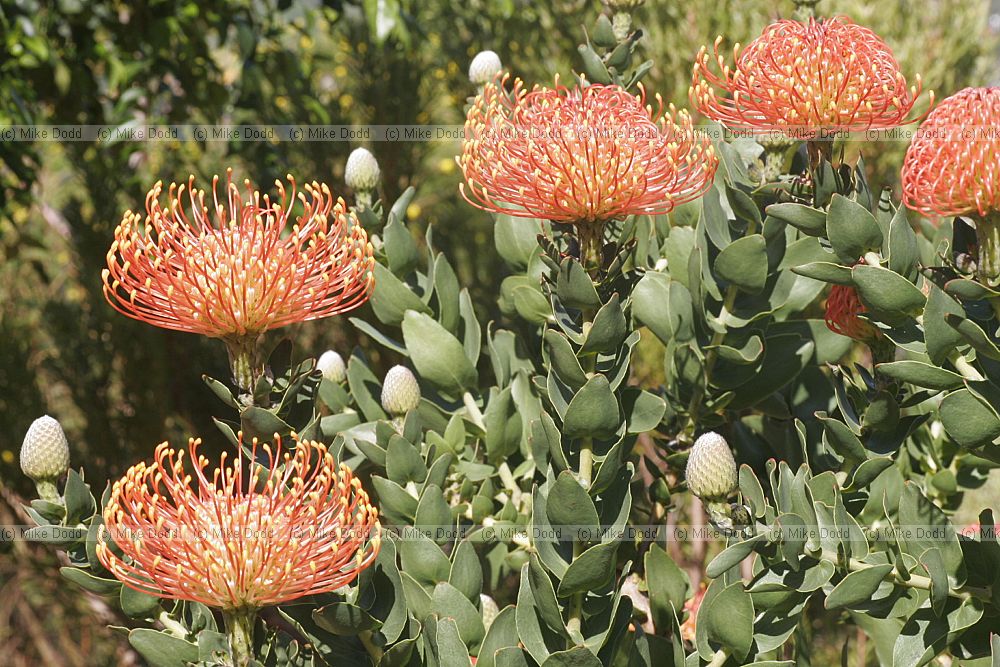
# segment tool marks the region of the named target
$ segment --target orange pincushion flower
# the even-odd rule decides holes
[[[373,287],[373,256],[367,235],[341,199],[335,201],[326,185],[312,182],[297,195],[294,179],[290,176],[291,193],[277,180],[280,203],[252,189],[247,180],[245,198],[233,182],[230,170],[221,200],[218,191],[218,177],[213,178],[211,200],[206,203],[206,191],[195,188],[193,175],[186,185],[169,185],[166,204],[161,204],[162,183],[157,182],[147,194],[145,221],[140,213],[126,212],[107,256],[107,269],[103,272],[104,292],[109,303],[123,314],[159,327],[227,339],[254,338],[265,331],[297,322],[330,316],[353,308],[366,301]],[[297,200],[302,203],[302,212],[289,225]]]
[[[486,85],[469,110],[465,126],[466,136],[459,162],[468,185],[460,189],[467,201],[481,209],[521,217],[538,217],[562,223],[603,223],[635,214],[664,214],[679,204],[698,198],[710,185],[718,162],[708,138],[695,133],[687,112],[664,111],[662,100],[657,95],[658,110],[646,106],[644,94],[636,96],[615,85],[560,86],[557,78],[555,88],[537,86],[529,93],[518,78],[510,93],[506,92],[507,76]]]
[[[380,547],[378,512],[347,465],[337,465],[322,443],[297,439],[293,452],[282,452],[280,437],[273,447],[253,443],[253,461],[263,460],[265,464],[248,463],[249,472],[244,471],[243,451],[228,467],[223,453],[219,469],[206,475],[207,459],[196,452],[201,440],[189,441],[190,461],[185,469],[185,450],[176,451],[165,442],[156,447],[154,464],[136,463],[114,486],[103,514],[106,527],[126,556],[120,559],[103,541],[97,545],[97,555],[106,568],[129,587],[165,598],[197,601],[221,609],[258,608],[290,601],[301,596],[331,591],[351,583],[360,571],[372,563]]]
[[[916,78],[916,86],[909,88],[891,49],[872,31],[856,24],[846,17],[835,17],[823,20],[810,19],[807,23],[791,20],[780,20],[768,26],[761,35],[740,52],[739,45],[734,48],[734,66],[728,66],[719,51],[721,36],[715,41],[713,58],[722,74],[717,74],[709,64],[710,56],[705,46],[696,57],[690,97],[701,113],[728,126],[740,128],[785,129],[795,138],[812,139],[823,130],[855,130],[888,128],[914,121],[906,119],[921,91],[920,76]],[[724,90],[729,99],[717,98],[716,89]]]
[[[870,323],[858,316],[867,311],[860,299],[854,287],[845,285],[834,285],[831,290],[826,303],[825,320],[829,329],[838,334],[863,342],[872,342],[878,339],[882,334]]]
[[[932,217],[976,214],[983,216],[1000,211],[1000,135],[995,131],[1000,124],[1000,88],[967,88],[941,102],[930,114],[917,133],[907,151],[902,171],[902,183],[905,203],[910,208]]]

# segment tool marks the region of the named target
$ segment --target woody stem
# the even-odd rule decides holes
[[[241,608],[235,609],[223,610],[223,616],[226,632],[229,642],[233,667],[247,667],[253,659],[253,634],[256,615],[256,610],[251,608]]]

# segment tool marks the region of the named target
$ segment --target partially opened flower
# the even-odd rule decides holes
[[[828,328],[834,332],[861,342],[873,343],[881,339],[882,335],[880,331],[869,322],[859,316],[867,311],[854,287],[847,285],[833,285],[826,302],[825,320]]]
[[[983,217],[1000,211],[1000,89],[995,88],[967,88],[939,103],[920,127],[907,150],[902,171],[903,198],[908,207],[931,217],[968,215]]]
[[[289,175],[290,193],[282,182],[276,182],[279,201],[252,188],[247,180],[243,194],[233,182],[231,170],[221,194],[215,176],[210,193],[196,188],[193,175],[186,185],[171,184],[162,203],[163,183],[156,183],[146,196],[146,214],[126,212],[115,233],[115,239],[107,255],[107,269],[103,272],[104,292],[110,304],[125,315],[164,328],[224,339],[234,357],[252,353],[258,339],[265,331],[298,322],[326,317],[355,308],[367,299],[373,287],[373,257],[366,233],[342,200],[335,200],[326,185],[313,182],[297,193],[295,181]]]
[[[921,91],[920,76],[916,76],[916,86],[909,87],[891,50],[876,33],[841,16],[809,21],[780,20],[770,25],[743,50],[737,44],[733,51],[734,64],[730,66],[720,52],[721,36],[716,40],[713,55],[703,46],[696,58],[690,95],[701,114],[734,128],[783,129],[795,138],[811,140],[825,131],[843,131],[889,128],[914,121],[908,117]]]
[[[238,458],[227,464],[225,453],[215,471],[206,471],[209,461],[198,453],[199,440],[189,441],[189,457],[164,442],[156,448],[154,463],[133,465],[121,480],[115,482],[103,514],[105,529],[124,553],[121,557],[101,540],[97,545],[98,558],[111,573],[131,588],[165,598],[196,601],[223,610],[236,664],[246,664],[252,642],[253,622],[257,609],[290,601],[302,596],[332,591],[351,583],[376,558],[380,545],[378,513],[349,467],[337,464],[323,444],[293,437],[297,443],[293,451],[284,451],[279,437],[273,447],[253,441],[251,461],[245,461],[241,446]]]
[[[465,128],[466,136],[459,162],[467,182],[460,190],[469,203],[489,211],[577,225],[580,237],[593,236],[608,222],[636,214],[663,215],[681,203],[696,199],[710,186],[718,163],[708,138],[695,132],[687,112],[665,109],[658,95],[656,109],[646,105],[644,93],[636,96],[616,85],[562,86],[557,81],[554,88],[537,86],[529,93],[518,78],[508,93],[505,78],[487,84],[468,112]]]
[[[964,216],[975,226],[978,244],[977,272],[981,279],[992,285],[1000,284],[1000,137],[1000,88],[967,88],[941,102],[929,115],[914,137],[907,151],[902,171],[902,185],[905,204],[910,208],[930,217]]]

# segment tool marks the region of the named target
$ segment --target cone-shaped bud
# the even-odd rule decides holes
[[[612,10],[618,12],[627,12],[642,6],[645,2],[645,0],[605,0],[605,4]]]
[[[364,148],[356,148],[349,156],[345,168],[345,183],[356,192],[370,192],[376,190],[380,177],[380,170],[377,160],[371,152]]]
[[[34,420],[26,434],[20,452],[20,467],[27,476],[36,481],[53,481],[67,472],[69,465],[69,446],[63,430],[58,421],[47,415]]]
[[[404,415],[411,410],[417,408],[421,395],[417,379],[409,369],[401,365],[397,365],[390,369],[384,379],[381,397],[382,407],[392,416]]]
[[[495,600],[488,595],[480,594],[483,623],[487,630],[493,621],[499,613],[499,608]]]
[[[479,52],[470,63],[469,72],[469,78],[472,83],[478,86],[482,86],[491,81],[501,72],[503,68],[501,60],[496,52],[489,50]]]
[[[324,378],[336,383],[342,383],[346,378],[346,365],[341,355],[334,351],[328,350],[321,355],[317,362],[317,369],[320,370]]]
[[[699,437],[695,442],[689,456],[685,473],[689,488],[697,496],[703,500],[709,501],[725,499],[737,488],[738,481],[736,464],[731,450],[726,440],[720,434],[708,432]]]

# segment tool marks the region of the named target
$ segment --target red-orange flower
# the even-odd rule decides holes
[[[854,287],[845,285],[834,285],[831,290],[826,303],[825,320],[829,329],[839,334],[862,342],[871,343],[880,338],[881,334],[871,323],[858,316],[867,311],[859,297]]]
[[[223,193],[218,193],[218,177],[213,178],[211,194],[196,188],[193,175],[186,185],[170,184],[165,203],[161,203],[162,183],[156,183],[146,196],[146,214],[126,212],[115,233],[103,276],[105,296],[111,305],[127,316],[161,327],[231,340],[256,338],[265,331],[297,322],[330,316],[357,307],[369,297],[373,286],[373,256],[367,236],[355,216],[340,199],[334,200],[327,185],[313,182],[297,194],[294,179],[289,175],[290,194],[281,181],[276,181],[280,202],[259,193],[246,181],[244,195],[232,181],[231,169]],[[302,206],[296,216],[297,202]]]
[[[245,461],[241,446],[238,458],[227,466],[225,453],[216,471],[207,474],[208,459],[196,453],[200,440],[189,442],[190,462],[185,466],[185,450],[176,451],[165,442],[156,448],[154,464],[136,463],[114,487],[103,513],[106,529],[124,553],[122,558],[101,541],[96,553],[107,569],[130,588],[168,598],[196,601],[225,610],[254,609],[286,602],[302,596],[335,590],[349,583],[374,560],[380,546],[378,513],[358,480],[344,464],[338,466],[323,444],[293,437],[297,442],[293,452],[283,452],[279,437],[273,447],[254,441],[252,462]]]
[[[693,644],[696,640],[697,616],[707,588],[703,581],[698,590],[690,599],[685,602],[683,609],[688,615],[684,622],[680,625],[680,630],[682,639]]]
[[[912,141],[906,153],[902,173],[904,200],[908,207],[929,216],[986,215],[1000,211],[1000,88],[967,88],[941,102],[929,115]]]
[[[844,16],[805,22],[780,20],[768,26],[761,35],[741,51],[738,44],[734,49],[734,65],[730,67],[719,50],[721,36],[715,41],[713,58],[704,46],[696,57],[690,97],[701,113],[730,127],[743,128],[786,129],[793,138],[812,139],[822,131],[888,128],[914,121],[906,119],[921,91],[920,76],[916,76],[916,86],[909,88],[892,51],[877,34]],[[714,71],[709,60],[715,60],[721,73]],[[717,97],[718,88],[728,97]]]
[[[635,214],[665,214],[678,204],[698,198],[710,185],[718,162],[708,138],[694,132],[689,114],[670,107],[668,112],[657,95],[657,109],[646,106],[644,92],[637,97],[616,85],[563,86],[556,80],[555,88],[537,86],[529,93],[518,78],[510,92],[506,91],[507,76],[486,85],[468,112],[462,154],[459,160],[468,187],[460,188],[465,199],[481,209],[523,217],[536,217],[562,223],[603,223]]]

